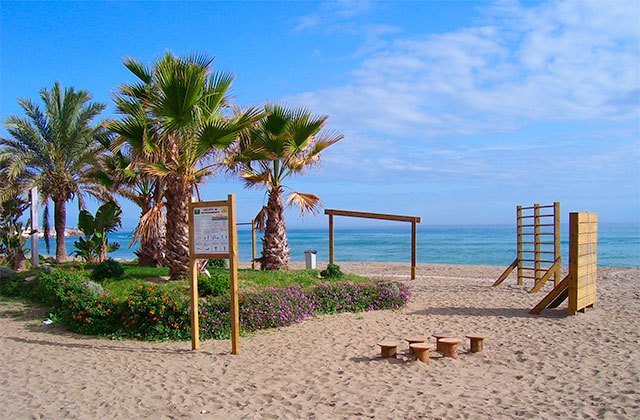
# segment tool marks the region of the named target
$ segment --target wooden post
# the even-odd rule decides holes
[[[554,261],[561,261],[561,248],[560,225],[560,202],[554,202],[553,212],[554,216]],[[554,288],[560,281],[560,268],[554,273]]]
[[[334,225],[333,216],[331,213],[329,216],[329,263],[333,264],[334,262]]]
[[[411,230],[412,234],[411,243],[411,280],[416,279],[417,265],[417,224],[415,220],[411,224]]]
[[[540,262],[541,258],[541,250],[542,252],[541,243],[541,219],[540,215],[541,213],[540,204],[534,204],[534,286],[537,285],[540,280],[542,271]]]
[[[577,312],[577,302],[578,298],[577,283],[577,276],[579,264],[578,257],[579,259],[579,239],[580,233],[579,229],[580,217],[580,213],[572,212],[570,214],[569,233],[570,237],[569,256],[569,272],[570,280],[568,288],[568,295],[569,299],[568,314],[574,316]]]
[[[192,350],[198,350],[200,346],[199,333],[199,313],[198,274],[197,260],[195,257],[195,253],[194,220],[193,209],[189,205],[189,258],[190,292],[190,302],[191,316],[190,320],[191,328],[191,336]],[[193,195],[191,198],[191,204],[195,201]]]
[[[191,325],[191,336],[192,350],[198,350],[200,346],[199,331],[199,309],[198,280],[198,270],[197,259],[190,255],[189,266],[190,264],[190,289],[191,317],[190,321]]]
[[[518,204],[517,209],[517,285],[523,285],[523,251],[523,237],[522,206]]]
[[[240,328],[239,315],[238,288],[238,244],[236,227],[235,198],[234,194],[229,194],[228,198],[229,214],[228,212],[229,222],[229,242],[230,246],[229,255],[230,286],[231,298],[231,328],[232,354],[236,355],[239,354],[239,332]]]
[[[33,187],[30,191],[31,219],[31,236],[30,240],[31,244],[31,257],[33,269],[39,267],[39,248],[37,208],[37,187]]]
[[[252,239],[252,261],[251,266],[253,270],[255,270],[255,266],[256,254],[257,254],[256,249],[256,224],[255,219],[251,219]]]

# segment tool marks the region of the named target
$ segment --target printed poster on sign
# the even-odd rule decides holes
[[[215,254],[219,253],[224,254],[229,253],[228,218],[228,206],[221,206],[219,207],[208,207],[194,208],[193,222],[194,236],[194,249],[196,254]]]

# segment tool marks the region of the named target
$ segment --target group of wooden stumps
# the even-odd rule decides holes
[[[457,359],[459,355],[458,345],[464,341],[460,338],[456,338],[454,332],[435,332],[431,335],[436,339],[436,351],[446,357]],[[430,352],[434,347],[428,343],[429,338],[410,337],[404,339],[409,345],[410,353],[422,362],[428,364],[430,359]],[[397,349],[402,343],[393,341],[385,341],[379,343],[382,358],[395,358],[397,354]],[[470,353],[477,353],[483,351],[484,347],[484,340],[488,336],[479,334],[469,334],[465,336],[470,340]]]

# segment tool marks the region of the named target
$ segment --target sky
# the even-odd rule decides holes
[[[424,225],[515,224],[515,206],[560,201],[563,222],[571,211],[595,211],[602,222],[640,222],[640,1],[583,1],[184,1],[74,1],[0,1],[0,119],[20,113],[17,98],[38,98],[39,90],[59,82],[92,92],[94,100],[109,105],[102,118],[117,118],[111,98],[119,85],[135,80],[121,63],[128,55],[149,64],[167,51],[180,55],[197,52],[215,56],[214,69],[234,71],[233,102],[243,107],[271,102],[306,107],[314,113],[329,115],[328,128],[343,133],[346,138],[325,151],[321,165],[286,183],[290,190],[318,194],[327,208],[420,216]],[[264,191],[245,189],[239,180],[223,174],[206,181],[201,198],[214,201],[236,193],[239,221],[250,220],[266,200]],[[327,215],[301,217],[294,209],[287,210],[287,226],[294,228],[327,226]],[[140,212],[134,205],[123,201],[123,229],[134,228]],[[70,204],[67,225],[74,226],[78,205]],[[368,222],[353,219],[345,224],[365,227]]]

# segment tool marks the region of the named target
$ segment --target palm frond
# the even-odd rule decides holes
[[[268,208],[267,206],[263,206],[253,219],[255,223],[256,229],[264,231],[266,228],[267,218],[268,212]]]
[[[322,205],[321,201],[319,197],[313,194],[297,192],[292,192],[287,198],[287,205],[290,207],[295,205],[300,208],[302,218],[306,213],[317,214],[319,211]]]
[[[157,237],[155,234],[155,230],[160,226],[164,226],[165,219],[164,206],[164,201],[157,201],[149,211],[141,217],[138,225],[133,232],[133,236],[129,244],[131,246],[142,238],[145,237]]]

